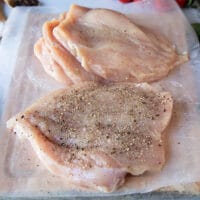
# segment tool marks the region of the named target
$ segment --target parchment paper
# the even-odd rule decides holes
[[[159,9],[154,0],[146,0],[140,3],[122,4],[115,0],[100,0],[102,1],[84,0],[74,1],[70,0],[64,5],[60,5],[60,8],[18,8],[14,9],[7,23],[0,49],[0,89],[1,93],[0,104],[3,111],[0,130],[0,194],[14,196],[47,196],[51,193],[51,196],[102,196],[117,195],[148,192],[162,187],[191,182],[200,181],[200,98],[200,72],[199,45],[196,37],[190,26],[184,16],[176,5],[173,0],[168,0],[169,8],[164,10]],[[38,98],[58,88],[65,87],[59,84],[46,74],[38,60],[35,57],[33,53],[33,46],[35,42],[41,35],[41,28],[44,21],[58,15],[59,13],[67,10],[72,2],[85,6],[110,8],[125,13],[136,23],[163,34],[175,45],[179,53],[184,53],[189,52],[191,60],[188,62],[172,71],[169,76],[154,84],[155,86],[171,92],[175,102],[172,120],[166,134],[167,148],[167,157],[166,164],[161,172],[154,174],[147,173],[142,176],[128,178],[126,184],[116,192],[109,194],[94,192],[78,191],[74,188],[66,183],[64,179],[50,174],[40,162],[31,147],[27,140],[21,140],[13,134],[9,133],[6,129],[6,122],[11,116],[24,109]]]

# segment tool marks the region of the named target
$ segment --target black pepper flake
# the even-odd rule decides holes
[[[61,146],[64,146],[65,144],[66,143],[61,143]]]
[[[109,139],[109,136],[107,134],[106,138]]]
[[[159,144],[157,145],[160,147],[163,145]]]
[[[166,109],[165,109],[162,111],[166,112]]]
[[[24,117],[24,115],[22,115],[21,118],[22,120]]]
[[[176,143],[179,144],[180,144],[180,142]]]
[[[161,115],[157,114],[156,113],[156,117],[159,117]]]
[[[17,117],[15,120],[16,121],[18,121]]]
[[[49,133],[52,131],[48,130]]]
[[[92,168],[92,166],[93,165],[89,164],[89,168]]]
[[[36,126],[35,124],[35,128],[38,128],[37,124]]]

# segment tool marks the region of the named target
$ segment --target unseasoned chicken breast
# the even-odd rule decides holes
[[[51,58],[57,63],[60,65],[64,73],[63,75],[65,75],[70,78],[73,82],[74,83],[78,83],[84,81],[99,81],[103,79],[92,73],[87,72],[70,52],[66,49],[57,41],[53,35],[52,30],[61,22],[58,20],[53,20],[48,22],[44,23],[43,28],[43,37],[46,44],[46,45],[51,53]],[[45,64],[43,68],[46,68]],[[66,14],[64,17],[68,16]]]
[[[66,178],[66,180],[78,186],[90,188],[103,191],[110,192],[115,190],[124,183],[126,174],[138,175],[142,174],[146,171],[153,171],[160,170],[163,166],[165,162],[165,151],[163,139],[163,132],[166,128],[170,120],[172,112],[173,102],[171,95],[167,92],[160,92],[147,84],[119,83],[103,85],[91,82],[80,84],[67,89],[62,89],[52,93],[47,96],[42,98],[24,111],[18,114],[7,122],[7,127],[28,139],[31,143],[37,154],[41,160],[52,173]]]
[[[47,48],[43,38],[40,38],[36,43],[34,46],[34,53],[38,59],[39,59],[43,66],[46,73],[50,75],[52,77],[58,81],[67,85],[71,85],[72,84],[72,80],[66,75],[65,75],[63,70],[61,66],[53,59],[51,55],[51,51]]]
[[[145,29],[140,27],[135,24],[125,16],[120,13],[106,9],[90,9],[75,5],[72,5],[66,17],[53,31],[53,33],[59,42],[74,55],[81,64],[88,72],[92,72],[106,79],[117,82],[122,81],[145,82],[149,82],[157,80],[165,76],[176,66],[188,60],[187,55],[184,56],[178,55],[173,45],[171,44],[165,39],[159,35],[156,35]]]

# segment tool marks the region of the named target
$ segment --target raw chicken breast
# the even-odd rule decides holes
[[[34,53],[38,59],[39,59],[43,66],[46,73],[50,75],[50,76],[54,78],[58,81],[67,85],[71,85],[72,83],[71,79],[66,75],[65,75],[63,70],[61,66],[56,62],[52,58],[51,53],[46,46],[44,39],[40,38],[36,43],[34,46]]]
[[[42,98],[24,111],[18,114],[7,122],[7,127],[16,132],[19,136],[23,136],[30,141],[38,156],[48,169],[56,175],[61,176],[78,187],[86,187],[102,191],[109,192],[113,191],[123,184],[127,173],[134,175],[138,175],[142,174],[146,171],[156,171],[161,169],[165,162],[165,151],[163,137],[163,132],[166,128],[170,120],[172,112],[173,102],[171,95],[167,92],[160,92],[147,84],[119,83],[103,85],[91,82],[87,82],[66,89],[62,89],[52,93]]]
[[[78,83],[82,81],[99,81],[103,79],[92,73],[87,72],[76,59],[69,51],[64,48],[63,47],[55,38],[52,33],[53,29],[61,22],[58,20],[53,20],[49,22],[46,22],[43,26],[43,35],[46,45],[51,53],[51,55],[52,59],[56,61],[62,68],[65,75],[71,79],[72,79],[73,83]],[[64,17],[68,15],[66,14]],[[43,67],[46,68],[46,66]]]
[[[165,39],[159,35],[155,35],[149,31],[136,25],[125,16],[120,13],[106,9],[90,9],[75,5],[72,5],[66,17],[53,31],[53,33],[59,42],[74,55],[81,64],[88,72],[92,72],[106,79],[117,82],[122,81],[145,82],[149,82],[154,81],[166,76],[172,68],[188,60],[187,55],[178,55],[173,45],[172,45]]]

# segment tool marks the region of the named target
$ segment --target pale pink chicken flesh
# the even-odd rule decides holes
[[[154,81],[166,76],[174,67],[188,60],[187,55],[178,55],[174,46],[167,41],[164,37],[152,33],[144,28],[138,26],[124,15],[120,13],[106,9],[90,9],[76,5],[72,5],[66,17],[58,26],[53,29],[53,34],[61,44],[73,54],[85,69],[89,72],[95,73],[105,79],[118,82],[120,81],[149,82]]]
[[[82,81],[99,81],[103,79],[92,73],[87,72],[76,59],[73,55],[58,42],[53,35],[52,30],[61,22],[58,20],[53,20],[48,22],[44,23],[43,28],[43,37],[45,41],[46,45],[51,52],[51,55],[52,59],[56,61],[62,68],[64,72],[64,74],[72,79],[73,83],[78,83]],[[66,13],[65,18],[67,15]]]
[[[163,132],[166,128],[170,120],[172,112],[173,102],[171,95],[167,92],[161,92],[147,84],[118,83],[103,85],[92,82],[86,82],[66,89],[62,89],[52,93],[42,98],[24,111],[18,114],[7,122],[7,127],[17,133],[19,136],[22,135],[29,140],[38,156],[47,168],[53,173],[59,176],[65,177],[68,182],[72,183],[78,187],[85,187],[106,192],[112,192],[124,184],[127,173],[134,175],[140,175],[147,171],[156,171],[161,170],[165,162],[165,151],[163,137]]]
[[[59,82],[63,83],[67,85],[71,85],[72,84],[72,80],[65,74],[61,66],[53,59],[51,55],[51,51],[47,48],[45,42],[43,38],[40,38],[36,43],[34,46],[34,53],[38,59],[39,59],[43,66],[46,73],[50,75],[52,77]]]

